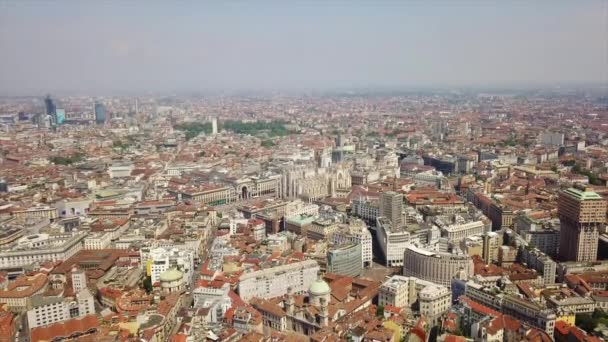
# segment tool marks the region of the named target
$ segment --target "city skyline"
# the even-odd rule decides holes
[[[81,4],[76,2],[24,3],[7,1],[0,4],[0,47],[5,52],[0,66],[0,95],[30,95],[50,93],[88,94],[97,93],[108,94],[140,92],[190,92],[215,90],[330,89],[359,89],[419,87],[484,86],[516,86],[586,84],[605,85],[608,78],[608,50],[605,38],[608,33],[608,6],[606,1],[570,2],[490,2],[430,3],[413,2],[404,4],[390,2],[345,4],[337,2],[329,4],[301,3],[291,6],[275,2],[220,4],[183,2],[169,6],[161,3],[116,3]],[[42,18],[54,18],[51,26]]]

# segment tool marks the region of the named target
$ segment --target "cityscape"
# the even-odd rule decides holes
[[[573,2],[505,3],[493,2],[367,3],[238,3],[225,7],[218,4],[119,2],[0,2],[0,50],[10,51],[0,65],[0,341],[186,342],[209,341],[279,342],[521,342],[595,342],[608,340],[608,3],[604,0],[578,6]],[[498,21],[496,27],[518,18],[526,35],[535,36],[555,17],[573,19],[564,29],[574,41],[555,41],[564,51],[580,44],[599,45],[598,56],[566,55],[536,59],[535,51],[557,49],[549,42],[530,53],[530,62],[509,55],[492,60],[494,73],[475,65],[478,46],[462,38],[472,65],[454,63],[452,76],[433,74],[430,70],[448,62],[432,58],[415,66],[423,79],[393,78],[377,65],[354,71],[342,58],[353,52],[393,45],[392,40],[361,46],[364,36],[326,48],[320,41],[344,34],[339,23],[360,20],[352,29],[360,33],[393,30],[386,22],[406,11],[412,20],[427,21],[426,11],[463,16],[477,32],[492,14]],[[239,15],[244,22],[239,40],[233,31],[207,31],[208,37],[227,41],[215,58],[200,57],[203,71],[219,69],[202,80],[188,58],[195,41],[177,35],[167,42],[162,38],[210,18],[232,20]],[[90,34],[101,49],[103,35],[122,25],[131,28],[117,56],[89,54]],[[176,64],[161,64],[153,48],[140,60],[138,29],[161,37],[153,43],[170,50]],[[327,65],[297,49],[288,65],[299,71],[287,72],[271,57],[296,44],[317,49],[312,54],[327,54]],[[467,26],[448,17],[431,33],[443,37],[419,49],[440,48]],[[70,45],[75,57],[20,56],[46,46],[35,43],[38,38]],[[28,25],[48,10],[76,17],[45,33]],[[236,52],[227,46],[240,47],[248,70],[226,71]],[[512,26],[487,29],[515,46]],[[383,54],[400,53],[397,48],[352,59],[379,64]],[[168,27],[146,26],[166,11]],[[122,21],[133,8],[141,9],[141,16],[128,23]],[[101,59],[124,58],[111,72]],[[605,29],[590,37],[583,31],[596,24]],[[82,33],[72,30],[84,20],[92,20]],[[89,62],[89,75],[72,58]],[[283,28],[288,41],[272,40]],[[545,66],[546,76],[527,72]],[[102,20],[108,27],[86,31]],[[317,29],[298,30],[319,20]],[[142,75],[155,70],[152,83]],[[261,22],[258,27],[247,27],[248,20]],[[526,19],[548,22],[530,26]],[[560,71],[564,57],[572,63]],[[410,72],[395,66],[394,74]],[[387,68],[396,60],[386,56]],[[127,64],[133,73],[121,71]]]

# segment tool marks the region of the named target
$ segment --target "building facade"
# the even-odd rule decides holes
[[[388,267],[399,267],[404,265],[404,252],[410,244],[411,237],[409,232],[404,229],[401,226],[397,227],[392,225],[390,221],[381,217],[377,219],[376,238],[385,259],[385,265]]]
[[[289,287],[296,293],[304,293],[316,279],[320,268],[317,262],[313,260],[307,260],[299,262],[293,263],[243,274],[239,279],[238,290],[240,296],[245,302],[255,297],[265,299],[278,297],[286,294]]]
[[[340,225],[339,230],[332,235],[332,242],[336,244],[353,243],[361,245],[361,255],[362,267],[371,267],[373,258],[373,246],[372,237],[366,224],[361,220],[350,219],[352,220],[346,225]]]
[[[361,244],[352,243],[350,244],[341,245],[330,248],[327,253],[327,271],[331,273],[335,273],[348,276],[355,277],[360,275],[362,271],[362,265],[361,260],[362,248]]]
[[[597,256],[599,233],[604,228],[606,219],[606,201],[597,193],[579,187],[565,190],[560,193],[558,201],[558,212],[561,225],[560,234],[560,244],[559,253],[561,261],[595,261]]]
[[[438,285],[434,285],[432,286],[428,286],[422,289],[418,294],[419,299],[420,313],[432,321],[436,320],[449,310],[452,304],[451,293],[447,287]]]
[[[405,222],[402,222],[403,200],[403,195],[393,191],[388,191],[390,192],[385,192],[380,195],[379,206],[379,212],[380,216],[384,217],[389,220],[394,227],[399,227]]]
[[[441,285],[450,286],[452,280],[462,269],[468,276],[473,275],[474,268],[472,258],[466,254],[456,254],[430,251],[414,246],[408,246],[405,250],[404,254],[403,275],[414,277],[429,281]]]

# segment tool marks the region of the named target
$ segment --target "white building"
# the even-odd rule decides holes
[[[292,287],[294,293],[304,293],[316,279],[320,268],[317,262],[313,260],[307,260],[303,261],[279,266],[252,272],[241,275],[238,287],[239,295],[245,302],[255,297],[265,299],[286,295],[288,287]]]
[[[420,313],[431,320],[435,320],[448,311],[452,304],[451,293],[447,287],[438,285],[434,285],[432,286],[428,286],[424,288],[418,293],[420,308]]]
[[[218,133],[218,119],[214,117],[213,119],[212,117],[212,133],[213,135],[217,135]]]
[[[108,173],[111,179],[112,178],[122,178],[131,176],[131,173],[133,169],[133,165],[130,163],[118,163],[108,167]]]
[[[347,225],[340,225],[338,231],[333,234],[332,239],[333,243],[340,245],[350,243],[360,244],[362,253],[362,267],[371,267],[373,258],[372,236],[366,224],[361,220],[357,220],[351,219],[351,222]]]
[[[447,238],[450,242],[457,243],[469,236],[475,235],[479,235],[485,232],[485,226],[483,221],[474,221],[465,223],[448,225],[440,228],[442,233],[442,236]]]
[[[29,299],[29,303],[27,313],[28,324],[30,329],[48,325],[91,314],[95,314],[94,297],[88,289],[84,289],[76,294],[75,298],[52,297],[34,296]]]
[[[24,220],[31,219],[42,219],[55,220],[58,216],[56,207],[44,206],[34,206],[36,207],[31,207],[24,210],[16,210],[11,212],[11,215],[16,218]]]
[[[143,254],[142,252],[142,262],[147,255],[147,260],[141,264],[146,264],[146,269],[147,275],[151,277],[152,283],[160,282],[160,278],[161,274],[171,268],[175,268],[183,273],[184,281],[188,286],[191,282],[194,269],[194,252],[190,250],[176,248],[168,249],[160,247],[149,250],[149,253]]]
[[[83,216],[87,214],[89,210],[91,201],[90,199],[63,199],[55,202],[54,206],[57,210],[59,217],[63,218],[68,217]]]
[[[92,233],[84,239],[84,250],[93,250],[104,249],[109,248],[112,241],[112,234],[109,232],[100,232],[96,233]]]
[[[205,286],[200,286],[196,288],[192,291],[192,295],[194,302],[194,307],[204,307],[204,302],[211,302],[227,297],[230,290],[230,283],[224,283],[219,286],[214,286],[210,283]]]
[[[217,322],[221,321],[225,313],[232,305],[232,301],[229,296],[230,287],[229,283],[224,283],[220,286],[217,286],[212,283],[209,283],[204,286],[197,287],[192,293],[195,308],[210,308],[210,322]]]
[[[75,293],[78,293],[87,288],[87,279],[85,271],[80,269],[74,268],[73,267],[71,274],[72,282],[72,286]]]
[[[410,245],[411,239],[410,233],[405,230],[402,226],[395,227],[397,226],[392,225],[390,221],[380,217],[377,220],[377,225],[376,238],[385,258],[385,265],[388,267],[392,267],[403,266],[404,262],[404,252],[409,245]]]
[[[50,236],[46,234],[37,234],[25,236],[21,238],[17,241],[16,245],[9,249],[4,250],[0,252],[0,268],[5,268],[16,267],[49,261],[67,260],[80,251],[83,247],[83,241],[86,236],[85,231],[73,234],[65,234],[57,236]]]

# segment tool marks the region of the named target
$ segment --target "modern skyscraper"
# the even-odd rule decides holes
[[[106,113],[106,111],[104,105],[101,103],[95,103],[94,112],[95,110],[95,121],[100,124],[105,122],[107,118]]]
[[[50,95],[47,95],[47,96],[44,101],[45,101],[46,114],[49,115],[53,116],[54,115],[56,111],[56,107]]]
[[[212,134],[215,135],[218,133],[218,122],[216,117],[212,118]]]
[[[403,198],[402,194],[392,191],[388,191],[390,192],[385,192],[380,195],[380,200],[379,207],[380,215],[390,220],[393,227],[398,227],[402,225]]]
[[[558,201],[558,213],[561,225],[560,232],[560,240],[559,255],[561,260],[566,261],[595,261],[597,257],[599,231],[603,229],[606,219],[607,202],[597,193],[590,191],[583,187],[578,186],[563,191],[560,193]]]
[[[45,101],[45,105],[46,117],[50,117],[51,125],[55,125],[57,122],[56,106],[49,94],[47,96],[44,101]]]

